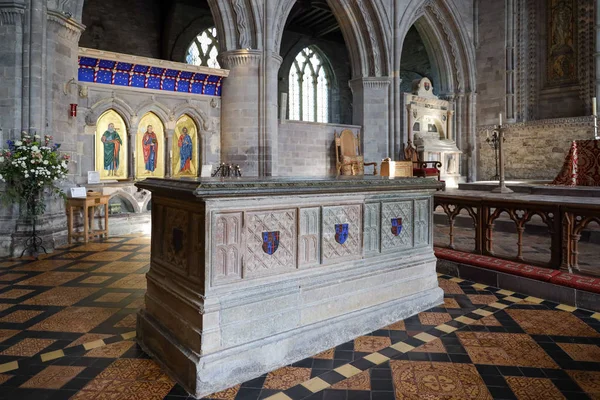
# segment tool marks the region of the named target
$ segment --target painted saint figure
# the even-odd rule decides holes
[[[115,130],[113,122],[108,125],[108,130],[104,132],[101,140],[104,145],[104,170],[108,171],[108,175],[112,176],[116,175],[119,168],[119,159],[120,149],[122,142],[119,133]]]
[[[179,136],[178,145],[180,153],[180,172],[191,172],[191,168],[190,164],[192,159],[193,147],[192,140],[188,133],[187,127],[182,128],[182,134]]]
[[[143,136],[142,143],[143,149],[143,153],[146,171],[152,173],[155,171],[157,163],[158,146],[158,142],[157,137],[153,130],[153,126],[148,124],[147,130]]]

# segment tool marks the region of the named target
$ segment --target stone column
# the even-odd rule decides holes
[[[515,41],[516,33],[514,4],[514,0],[506,0],[506,32],[505,37],[506,59],[506,116],[507,122],[516,122],[516,104],[515,85],[516,75],[515,71],[516,67],[516,60]]]
[[[407,146],[413,142],[412,128],[414,124],[413,120],[412,111],[412,107],[410,104],[406,106],[407,116],[407,142],[406,144]]]
[[[596,79],[596,92],[595,96],[600,98],[600,0],[596,0],[596,26],[595,57],[596,63],[595,67]]]
[[[263,52],[258,50],[233,50],[224,52],[219,55],[221,65],[230,70],[229,77],[223,81],[221,106],[222,110],[221,127],[221,144],[222,162],[234,164],[239,164],[242,169],[244,176],[259,176],[259,127],[260,109],[259,104],[260,82],[259,78],[261,61]]]
[[[173,145],[174,129],[166,129],[165,132],[165,177],[172,177],[173,175],[172,167],[173,151]]]
[[[448,109],[447,114],[447,123],[446,134],[446,138],[450,140],[455,140],[455,136],[453,130],[452,132],[453,126],[452,122],[454,115],[454,111]]]
[[[3,137],[0,147],[5,147],[5,140],[16,138],[21,130],[22,102],[23,45],[25,5],[14,2],[9,3],[0,3],[0,54],[0,109],[0,129]],[[16,220],[19,212],[18,205],[14,204],[0,207],[0,255],[10,255],[12,244],[12,235],[15,230]]]
[[[261,72],[260,76],[261,80],[262,94],[257,100],[260,101],[261,111],[259,115],[259,155],[258,174],[261,176],[272,176],[277,175],[278,149],[278,72],[283,59],[277,54],[266,50],[261,67]]]
[[[0,44],[0,80],[0,128],[3,133],[2,148],[7,139],[16,138],[22,127],[21,120],[22,110],[23,42],[23,26],[25,10],[25,5],[14,2],[0,4]]]
[[[389,96],[390,78],[386,77],[366,77],[353,79],[349,82],[353,95],[353,124],[363,126],[363,132],[362,138],[363,142],[362,150],[364,155],[365,162],[376,162],[380,163],[383,158],[390,157],[397,160],[398,155],[393,154],[389,154],[389,120],[388,116],[389,110]]]
[[[127,150],[128,158],[127,156],[128,164],[128,179],[135,179],[135,172],[136,158],[135,160],[136,153],[135,149],[137,144],[137,128],[138,122],[136,117],[135,124],[133,120],[132,125],[128,132],[128,146]],[[141,154],[138,156],[143,157],[143,155]]]

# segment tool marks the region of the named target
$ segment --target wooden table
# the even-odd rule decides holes
[[[103,195],[99,196],[89,196],[85,198],[71,198],[67,200],[66,206],[68,226],[68,243],[72,244],[72,238],[76,238],[83,237],[85,243],[97,236],[100,237],[103,235],[108,236],[108,204],[110,196],[108,195]],[[95,209],[99,206],[104,206],[104,229],[94,229],[93,222]],[[75,209],[81,209],[83,212],[84,228],[83,232],[75,232],[73,224],[73,215]]]

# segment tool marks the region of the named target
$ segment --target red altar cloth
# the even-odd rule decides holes
[[[552,183],[555,185],[578,186],[600,186],[600,140],[578,140],[572,142],[571,147],[563,165],[562,169]]]

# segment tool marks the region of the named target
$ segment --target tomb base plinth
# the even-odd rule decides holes
[[[432,243],[432,195],[440,184],[431,179],[411,178],[350,177],[343,179],[281,180],[167,180],[149,179],[137,185],[152,192],[152,239],[151,268],[147,275],[146,308],[138,314],[138,341],[145,350],[154,357],[191,393],[199,397],[219,391],[328,349],[442,303],[444,294],[438,287]]]

